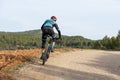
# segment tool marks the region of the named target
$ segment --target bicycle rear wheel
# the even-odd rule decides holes
[[[42,65],[45,65],[45,63],[49,57],[51,50],[51,42],[49,43],[48,44],[46,48],[45,53],[42,59]]]
[[[47,62],[43,59],[42,65],[45,65],[45,62]]]
[[[43,56],[42,59],[42,65],[45,65],[45,63],[49,57],[50,52],[51,50],[50,45],[47,50]]]
[[[47,60],[46,55],[42,57],[42,65],[45,65],[45,63]]]

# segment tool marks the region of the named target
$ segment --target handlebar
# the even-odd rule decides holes
[[[63,39],[61,39],[61,38],[55,38],[55,42]],[[49,42],[50,44],[53,40],[51,37],[49,40]]]
[[[63,40],[60,38],[55,38],[55,40]]]

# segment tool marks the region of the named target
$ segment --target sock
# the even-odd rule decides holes
[[[42,54],[43,57],[45,55],[43,51]]]
[[[54,45],[53,46],[52,44],[51,49],[54,49]]]

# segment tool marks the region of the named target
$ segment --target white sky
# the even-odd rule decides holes
[[[118,32],[119,29],[120,31],[120,0],[0,0],[0,31],[7,31],[14,32],[30,30],[39,29],[45,20],[49,18],[53,15],[57,16],[58,20],[57,22],[61,31],[63,35],[78,35],[91,39],[102,39],[105,35],[112,36],[116,36]]]

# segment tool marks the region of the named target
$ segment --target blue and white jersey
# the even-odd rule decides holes
[[[58,32],[60,39],[61,37],[61,32],[56,22],[52,19],[47,19],[43,24],[41,27],[42,32],[43,31],[47,28],[45,27],[50,28],[54,29],[52,28],[55,27]]]
[[[43,25],[43,26],[47,27],[51,27],[52,28],[55,23],[56,25],[56,22],[54,20],[50,19],[49,19],[45,21]]]

